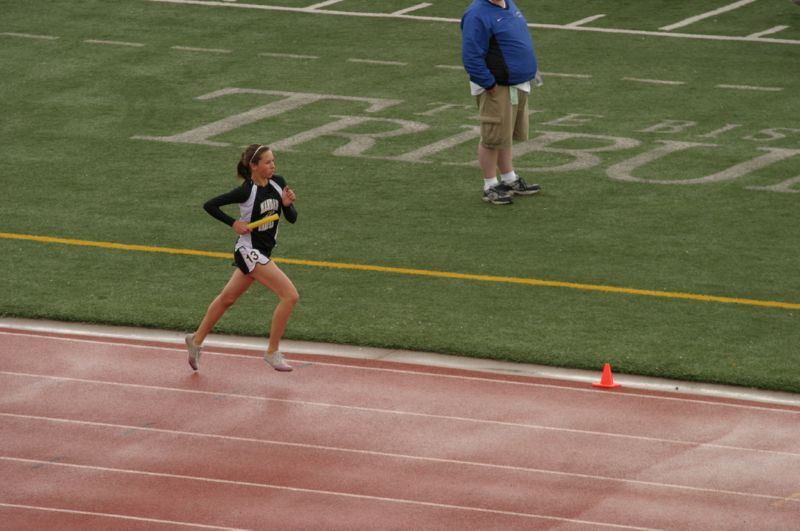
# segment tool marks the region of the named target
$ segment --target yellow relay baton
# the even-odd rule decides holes
[[[247,227],[252,231],[260,226],[273,221],[277,221],[279,219],[279,215],[277,213],[265,217],[261,219],[247,224]]]

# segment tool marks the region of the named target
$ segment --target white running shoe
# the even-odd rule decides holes
[[[189,334],[185,336],[185,341],[189,353],[188,362],[192,369],[196,371],[198,370],[199,361],[202,353],[202,348],[199,346],[194,344],[194,334]]]
[[[288,372],[293,370],[291,366],[287,363],[283,355],[280,351],[277,351],[272,354],[268,354],[268,353],[264,355],[264,360],[277,371]]]

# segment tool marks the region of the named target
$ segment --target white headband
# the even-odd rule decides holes
[[[257,154],[265,146],[261,145],[259,145],[257,149],[255,151],[250,160],[250,164],[253,164]]]

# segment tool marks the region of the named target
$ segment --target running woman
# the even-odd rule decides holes
[[[276,213],[291,223],[295,223],[298,214],[294,206],[296,195],[282,176],[275,174],[275,156],[268,146],[252,143],[243,152],[237,165],[237,176],[244,181],[239,187],[209,200],[204,205],[204,209],[213,217],[231,227],[239,236],[234,248],[234,261],[236,268],[227,284],[216,298],[210,304],[204,317],[195,333],[186,335],[185,340],[189,353],[188,362],[193,370],[197,370],[202,351],[202,344],[220,318],[256,280],[272,291],[280,298],[272,316],[268,347],[263,359],[277,371],[291,371],[292,367],[286,361],[279,349],[281,339],[292,312],[299,298],[298,292],[291,280],[270,258],[272,250],[276,244],[279,221],[273,221],[251,230],[246,225]],[[239,219],[235,219],[221,210],[222,206],[239,203]]]

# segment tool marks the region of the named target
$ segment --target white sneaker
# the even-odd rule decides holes
[[[189,353],[188,362],[192,369],[196,371],[198,370],[199,361],[202,353],[202,350],[200,346],[194,344],[194,334],[189,334],[185,336],[185,341]]]
[[[272,354],[265,354],[264,359],[268,364],[278,371],[288,372],[293,370],[291,366],[287,363],[283,355],[280,351],[277,351]]]

